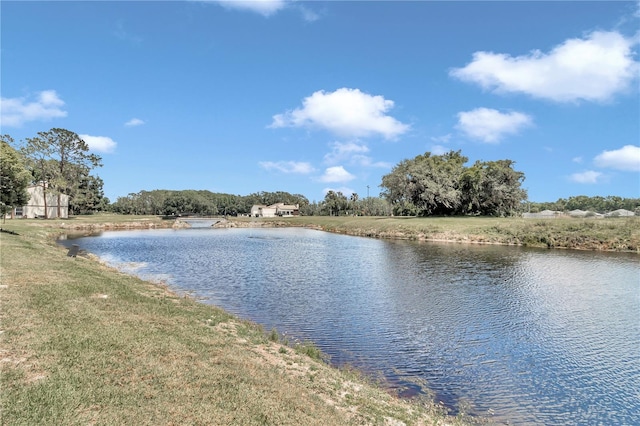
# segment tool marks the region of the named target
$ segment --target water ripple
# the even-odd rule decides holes
[[[301,229],[248,229],[127,232],[110,233],[107,238],[83,239],[81,246],[103,257],[116,255],[119,262],[133,262],[137,267],[132,273],[164,277],[182,291],[188,291],[230,311],[299,340],[311,339],[328,353],[335,364],[351,364],[375,376],[382,374],[388,385],[406,397],[426,392],[455,412],[461,409],[513,424],[640,424],[640,284],[640,262],[637,255],[612,254],[387,241],[342,236]]]

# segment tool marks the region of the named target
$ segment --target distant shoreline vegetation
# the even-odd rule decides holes
[[[310,201],[302,195],[282,191],[274,192],[257,192],[245,196],[221,193],[215,193],[205,190],[156,190],[148,191],[144,190],[118,199],[104,211],[128,215],[144,215],[175,216],[186,213],[205,216],[218,215],[236,216],[250,214],[252,206],[257,204],[268,205],[279,203],[298,204],[300,208],[300,214],[304,216],[348,216],[352,215],[365,216],[417,216],[411,209],[394,212],[394,206],[383,197],[366,197],[362,198],[355,194],[348,198],[339,192],[330,191],[324,201]],[[551,202],[539,202],[521,201],[514,215],[518,215],[525,212],[536,213],[546,210],[565,212],[580,210],[602,214],[621,209],[635,212],[636,216],[640,215],[640,198],[625,198],[617,196],[590,196],[579,195]]]
[[[49,215],[47,207],[47,195],[56,196],[57,217],[63,217],[61,197],[68,197],[68,212],[71,216],[106,212],[130,215],[176,216],[186,214],[207,216],[216,215],[234,216],[250,214],[253,205],[272,205],[280,203],[299,206],[299,214],[305,216],[481,216],[507,217],[547,210],[560,212],[578,210],[600,214],[622,209],[640,214],[640,198],[624,198],[617,196],[577,196],[550,202],[529,202],[526,190],[522,187],[525,177],[523,172],[515,170],[514,160],[478,161],[467,167],[468,159],[459,150],[437,155],[428,152],[400,162],[386,175],[381,178],[381,197],[370,197],[367,189],[367,197],[328,189],[322,201],[311,201],[303,195],[283,191],[269,192],[257,192],[244,196],[200,190],[144,190],[121,197],[113,203],[103,194],[103,179],[90,174],[91,170],[101,166],[101,157],[89,153],[88,144],[77,134],[66,129],[54,128],[47,132],[39,132],[36,137],[17,142],[9,135],[1,135],[0,167],[4,184],[0,193],[0,213],[19,217],[17,210],[30,203],[30,195],[26,192],[29,185],[39,186],[43,194],[45,218]]]
[[[581,210],[601,214],[622,209],[640,214],[640,198],[624,198],[617,196],[598,196],[590,197],[581,195],[551,202],[529,202],[527,192],[522,186],[526,174],[514,169],[515,161],[507,159],[494,161],[478,161],[467,167],[468,158],[462,155],[461,151],[451,151],[441,155],[433,155],[429,152],[401,161],[386,175],[381,178],[381,197],[370,197],[367,190],[367,198],[356,193],[344,194],[339,191],[329,190],[322,201],[309,201],[304,195],[285,192],[258,192],[245,196],[218,193],[202,190],[169,191],[165,190],[142,191],[118,199],[107,209],[113,213],[132,214],[177,215],[186,213],[204,215],[249,215],[253,205],[270,205],[281,203],[299,206],[299,215],[308,216],[490,216],[496,217],[518,216],[525,212],[534,213],[546,210],[561,211]]]

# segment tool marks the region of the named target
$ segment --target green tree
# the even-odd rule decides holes
[[[393,168],[391,172],[383,177],[381,187],[383,188],[382,195],[391,203],[415,207],[421,215],[446,214],[453,214],[458,211],[462,201],[459,185],[461,176],[464,169],[464,165],[468,159],[461,155],[460,151],[452,151],[442,155],[432,155],[428,152],[411,160],[405,160]]]
[[[522,202],[527,199],[526,191],[520,187],[524,179],[524,174],[513,169],[514,162],[510,160],[499,160],[487,162],[477,161],[471,168],[466,168],[462,174],[460,187],[462,196],[463,213],[502,216],[512,215],[521,209]]]
[[[21,151],[26,161],[27,168],[31,171],[34,180],[33,184],[42,188],[44,207],[44,215],[47,219],[49,211],[47,204],[48,203],[49,183],[54,174],[55,164],[51,159],[53,152],[51,147],[44,140],[37,138],[26,139],[26,144],[22,146]]]
[[[347,198],[341,191],[336,192],[329,190],[325,196],[324,203],[324,208],[330,216],[334,215],[339,216],[341,211],[347,210],[348,202]]]
[[[79,178],[79,182],[73,198],[70,199],[69,210],[74,214],[93,214],[93,213],[106,210],[109,204],[108,198],[104,197],[103,187],[104,183],[100,177],[85,174],[81,174]]]
[[[217,206],[197,191],[189,190],[183,191],[176,191],[169,194],[164,203],[164,213],[168,215],[192,214],[207,215],[213,215],[218,214]]]
[[[349,208],[352,214],[356,214],[360,211],[358,203],[359,198],[358,194],[354,192],[355,193],[352,193],[349,199],[350,204],[348,208]]]
[[[32,176],[25,166],[24,161],[20,153],[11,146],[14,142],[12,138],[8,135],[2,135],[0,143],[0,213],[3,217],[14,208],[25,205],[29,200],[29,195],[26,189],[32,179]]]
[[[524,174],[513,169],[514,162],[510,160],[502,160],[486,162],[477,161],[472,167],[464,167],[467,160],[458,150],[441,155],[432,155],[428,152],[409,160],[404,160],[394,167],[391,172],[382,178],[383,197],[392,204],[394,213],[401,215],[432,215],[477,214],[505,216],[513,214],[521,208],[522,201],[527,199],[526,191],[520,187],[524,179]]]
[[[34,175],[42,186],[45,200],[48,187],[58,194],[58,217],[61,217],[61,195],[66,194],[73,198],[83,175],[88,175],[92,169],[101,166],[101,158],[94,154],[89,153],[89,146],[77,134],[68,130],[59,128],[54,128],[47,132],[39,132],[37,137],[26,139],[26,144],[23,150],[34,170]],[[45,204],[45,216],[47,210]]]

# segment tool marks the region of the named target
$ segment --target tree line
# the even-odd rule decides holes
[[[349,199],[340,192],[329,191],[326,195],[324,200],[319,202],[314,201],[310,202],[305,196],[282,191],[270,192],[257,192],[245,196],[223,193],[216,193],[206,190],[143,190],[117,199],[109,208],[111,212],[122,214],[174,216],[187,214],[198,215],[249,215],[253,205],[269,205],[280,203],[298,205],[300,214],[309,216],[354,214],[363,215],[391,215],[391,207],[385,200],[375,197],[361,199],[354,193]]]
[[[534,202],[528,203],[526,207],[528,211],[535,213],[545,210],[560,211],[566,212],[576,210],[580,210],[603,214],[614,210],[623,209],[635,212],[637,216],[640,215],[640,198],[625,198],[617,196],[590,196],[581,195],[579,196],[573,196],[566,199],[561,198],[554,202]]]
[[[137,193],[131,193],[124,197],[120,197],[111,205],[110,210],[115,213],[141,215],[158,215],[171,216],[183,214],[206,215],[236,215],[249,214],[252,206],[256,204],[269,205],[281,202],[287,204],[297,204],[304,210],[309,204],[308,199],[302,195],[279,191],[275,192],[258,192],[245,196],[222,193],[216,193],[206,190],[157,190],[147,191],[143,190]]]
[[[578,209],[602,213],[619,209],[627,209],[640,214],[640,199],[613,196],[601,197],[576,196],[554,202],[536,203],[527,202],[527,192],[521,187],[525,177],[523,173],[514,169],[515,162],[511,160],[477,161],[472,166],[466,166],[468,159],[457,150],[440,155],[433,155],[429,152],[400,162],[387,175],[383,176],[381,197],[360,198],[356,192],[347,196],[339,191],[328,191],[323,200],[310,202],[305,196],[282,191],[270,192],[258,192],[243,196],[202,190],[144,190],[119,197],[113,204],[103,195],[103,179],[92,174],[93,170],[101,166],[101,158],[89,152],[87,144],[76,134],[65,129],[55,128],[17,143],[8,135],[2,135],[0,147],[0,212],[3,216],[13,208],[26,205],[29,198],[26,189],[28,185],[40,185],[44,194],[69,195],[69,214],[89,214],[102,211],[124,214],[173,216],[183,214],[206,215],[249,215],[253,205],[298,204],[301,215],[352,215],[385,216],[474,215],[509,216],[525,211],[537,212],[545,209],[563,211]]]

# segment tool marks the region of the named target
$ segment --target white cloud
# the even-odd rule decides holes
[[[292,174],[307,174],[311,173],[315,170],[310,163],[305,162],[283,161],[275,162],[265,161],[258,164],[266,170],[275,170],[279,171],[283,173]]]
[[[431,148],[431,154],[436,155],[442,155],[450,151],[451,150],[441,145],[433,145]]]
[[[577,156],[572,159],[572,161],[579,164],[583,162],[583,158],[581,156]]]
[[[40,91],[35,100],[30,101],[24,98],[0,98],[0,122],[2,126],[13,127],[18,127],[26,122],[33,121],[44,121],[67,116],[67,112],[62,109],[65,104],[59,97],[55,90]]]
[[[362,155],[356,155],[351,158],[350,164],[353,164],[365,167],[382,168],[386,169],[390,169],[393,167],[393,163],[381,161],[374,162],[372,158],[368,156]]]
[[[434,142],[439,143],[449,143],[452,137],[452,136],[450,133],[445,135],[429,138]]]
[[[523,113],[517,112],[502,113],[496,110],[487,108],[478,108],[470,111],[458,113],[458,123],[456,127],[473,139],[477,139],[487,143],[497,143],[506,135],[518,133],[523,128],[532,125],[533,121],[531,117]]]
[[[581,173],[575,173],[570,176],[570,180],[577,183],[590,184],[594,184],[599,182],[604,175],[600,172],[594,171],[589,170]]]
[[[303,100],[303,107],[273,116],[272,128],[289,127],[303,127],[324,129],[340,136],[354,138],[376,135],[380,135],[387,139],[394,139],[409,130],[409,126],[386,114],[394,106],[394,102],[381,96],[373,96],[362,92],[358,89],[341,88],[333,92],[318,91]]]
[[[117,145],[115,141],[108,137],[102,136],[93,136],[85,134],[80,134],[80,138],[86,142],[92,152],[93,151],[105,153],[110,153],[114,151]]]
[[[570,39],[557,46],[547,53],[536,50],[527,55],[513,57],[509,55],[482,51],[473,54],[473,60],[463,68],[452,69],[450,75],[464,81],[479,84],[483,89],[499,92],[525,93],[531,96],[561,102],[569,102],[581,100],[594,101],[606,101],[616,94],[627,90],[638,76],[639,63],[635,61],[632,46],[636,43],[617,32],[596,31],[581,39]]]
[[[283,9],[286,5],[287,1],[283,0],[211,0],[229,9],[235,9],[243,11],[248,11],[255,12],[264,16],[268,17]]]
[[[625,171],[640,171],[640,146],[627,145],[617,150],[605,151],[595,157],[594,162],[598,167],[609,168]]]
[[[332,150],[324,156],[324,162],[329,165],[341,163],[347,163],[351,165],[355,165],[364,167],[383,168],[389,169],[392,167],[391,163],[385,162],[374,162],[370,156],[366,155],[369,151],[369,149],[366,145],[355,142],[348,142],[344,143],[335,141],[331,144]]]
[[[341,182],[347,182],[352,180],[356,177],[345,170],[343,166],[334,166],[326,169],[324,174],[318,179],[322,182],[330,183]]]
[[[300,11],[302,15],[304,20],[308,22],[314,22],[320,19],[320,15],[314,11],[310,9],[299,4],[298,3],[298,8]]]
[[[332,151],[324,156],[325,163],[330,164],[334,164],[349,160],[356,156],[364,154],[369,152],[369,148],[365,145],[354,142],[348,142],[344,143],[335,141],[331,145]]]
[[[131,120],[127,121],[124,125],[128,127],[132,127],[142,125],[146,123],[142,120],[137,118],[132,118]]]

